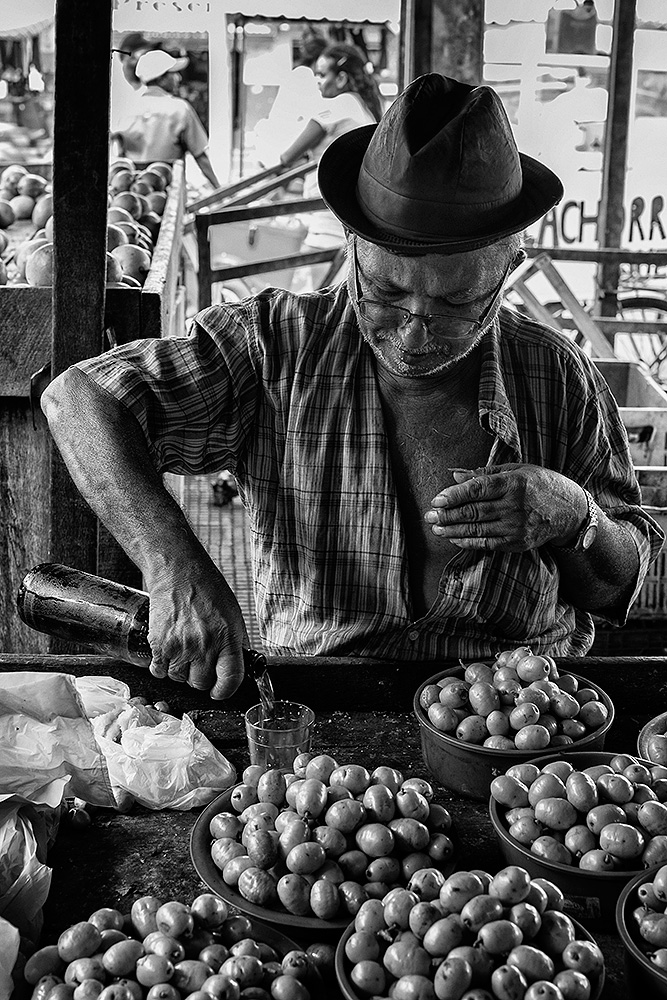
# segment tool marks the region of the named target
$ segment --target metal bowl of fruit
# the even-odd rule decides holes
[[[667,892],[666,869],[659,865],[639,873],[623,888],[616,905],[616,927],[625,950],[628,980],[638,995],[662,1000],[667,997],[667,918],[664,914]]]
[[[454,868],[454,846],[451,814],[433,800],[434,790],[427,780],[417,777],[408,778],[392,767],[381,765],[370,771],[356,762],[341,765],[330,755],[301,754],[291,772],[252,766],[244,771],[244,781],[221,794],[199,814],[191,832],[190,852],[194,867],[207,887],[237,909],[257,919],[306,932],[340,934],[365,898],[384,895],[393,885],[408,886],[418,870],[433,870],[441,881]]]
[[[531,874],[556,881],[568,899],[569,910],[582,922],[596,926],[607,926],[613,922],[613,911],[622,889],[640,870],[656,863],[667,863],[667,807],[658,797],[667,796],[667,783],[663,777],[652,778],[651,763],[629,755],[600,752],[588,752],[536,759],[511,768],[492,782],[489,813],[505,862],[524,866]]]
[[[602,750],[614,717],[614,706],[608,695],[596,684],[570,671],[559,671],[551,657],[532,655],[526,646],[496,657],[494,662],[479,662],[444,671],[427,679],[415,693],[413,707],[420,729],[423,759],[431,774],[447,788],[472,799],[488,799],[491,781],[513,764],[540,756],[584,750]]]
[[[552,995],[599,999],[605,984],[604,956],[593,936],[582,925],[559,908],[564,900],[555,886],[549,886],[558,897],[553,906],[545,888],[533,884],[526,870],[512,865],[493,876],[480,872],[456,871],[438,895],[419,898],[397,891],[381,900],[365,903],[342,935],[336,950],[335,971],[344,1000],[365,1000],[370,996],[423,997],[456,997],[472,995],[515,997],[527,995],[529,982],[551,982],[561,991]],[[551,996],[551,992],[539,992],[535,996]],[[402,926],[412,933],[400,934]]]
[[[658,715],[652,719],[641,729],[638,739],[638,752],[640,756],[651,761],[652,763],[667,766],[667,712]]]

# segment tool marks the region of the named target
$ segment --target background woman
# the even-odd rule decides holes
[[[325,149],[340,135],[356,127],[377,123],[382,115],[382,101],[378,86],[364,53],[355,46],[347,44],[335,44],[327,47],[317,59],[315,73],[322,99],[320,110],[310,118],[302,132],[280,157],[281,163],[289,165],[309,154],[317,163]],[[341,225],[328,210],[312,213],[308,218],[308,231],[302,246],[309,249],[324,249],[344,244],[344,234]],[[304,291],[314,289],[316,276],[323,277],[329,266],[325,264],[306,269],[299,269],[292,286],[293,290]],[[303,198],[318,197],[317,171],[313,171],[304,180]]]

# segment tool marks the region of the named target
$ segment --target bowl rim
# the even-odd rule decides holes
[[[345,967],[345,962],[349,961],[344,951],[346,942],[355,930],[355,918],[352,918],[351,922],[347,925],[340,937],[336,946],[334,965],[337,983],[346,1000],[366,1000],[360,992],[355,991]],[[574,925],[577,933],[577,940],[583,939],[593,941],[600,947],[594,935],[583,925],[577,920],[568,914]],[[596,988],[591,991],[590,1000],[600,1000],[606,979],[606,962],[601,974],[596,983]]]
[[[489,813],[491,821],[497,836],[532,862],[541,864],[563,875],[580,876],[585,879],[597,879],[602,878],[624,883],[629,879],[650,869],[631,869],[623,871],[600,872],[581,868],[542,858],[529,850],[511,837],[503,822],[500,813],[500,805],[491,794],[489,802]],[[598,754],[611,758],[619,754],[601,750],[571,752],[567,754],[568,763],[574,764],[573,758],[579,753]],[[553,762],[561,759],[562,754],[555,754],[548,758],[536,758],[523,763],[539,765]],[[638,763],[649,764],[650,762],[637,758]]]
[[[302,931],[339,932],[346,926],[349,917],[348,913],[338,919],[325,920],[315,916],[298,916],[290,913],[283,908],[273,910],[248,901],[237,890],[223,882],[221,870],[212,861],[210,847],[212,840],[209,830],[210,821],[218,812],[230,810],[225,808],[231,806],[231,794],[240,782],[220,794],[199,813],[192,827],[190,837],[190,858],[197,873],[207,887],[226,902],[246,915],[266,924],[283,926],[298,929]]]
[[[655,716],[641,728],[637,740],[637,747],[638,751],[641,755],[645,754],[645,750],[641,744],[645,744],[649,736],[655,734],[652,732],[648,732],[649,728],[654,727],[659,720],[664,721],[664,725],[663,734],[667,734],[667,712],[663,712]]]
[[[616,929],[624,947],[631,957],[635,960],[649,973],[656,975],[667,985],[667,973],[653,965],[635,942],[629,929],[625,917],[626,907],[630,905],[630,896],[643,882],[652,881],[658,871],[666,865],[658,864],[637,873],[624,887],[616,903],[615,914]]]
[[[418,688],[413,697],[413,711],[420,726],[432,736],[443,741],[445,745],[451,745],[461,748],[466,752],[472,752],[494,760],[501,756],[526,762],[526,755],[536,756],[548,756],[558,749],[569,755],[597,740],[608,732],[615,720],[615,707],[607,692],[594,682],[572,671],[564,669],[559,674],[572,676],[597,692],[609,711],[608,717],[600,727],[573,743],[556,749],[551,745],[538,750],[504,749],[490,748],[460,740],[437,729],[430,721],[420,705],[419,698],[424,688],[445,676],[453,676],[459,671],[465,670],[464,666],[441,671],[424,681]]]

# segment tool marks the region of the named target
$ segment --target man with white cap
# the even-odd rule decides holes
[[[595,638],[592,614],[621,625],[665,536],[644,509],[617,404],[594,364],[570,339],[501,305],[504,282],[522,257],[520,232],[559,202],[563,186],[549,169],[518,151],[498,94],[430,73],[412,82],[379,122],[341,135],[322,156],[318,178],[323,196],[348,233],[348,282],[302,296],[271,289],[235,305],[213,306],[196,316],[189,339],[135,342],[73,367],[49,385],[42,400],[54,437],[82,494],[141,568],[150,594],[151,671],[225,698],[240,684],[247,635],[238,601],[162,484],[161,473],[202,474],[225,468],[233,470],[251,522],[257,614],[266,653],[370,657],[426,661],[479,659],[522,644],[549,655],[585,655]]]
[[[220,185],[207,153],[208,137],[199,117],[189,103],[175,94],[180,78],[179,74],[188,64],[188,58],[175,58],[160,48],[142,53],[136,63],[135,72],[142,85],[135,93],[132,100],[127,102],[114,124],[112,136],[120,142],[121,152],[135,162],[144,164],[158,160],[171,163],[189,153],[193,156],[207,180],[216,188]]]

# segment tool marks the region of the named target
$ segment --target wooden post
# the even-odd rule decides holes
[[[53,160],[54,225],[54,266],[52,344],[52,375],[57,375],[74,362],[99,354],[104,348],[104,315],[110,73],[111,0],[56,0],[56,55]],[[51,508],[49,550],[50,559],[95,573],[97,565],[97,520],[76,489],[55,446],[51,450]]]
[[[622,238],[629,122],[632,86],[634,34],[636,11],[636,0],[625,0],[615,3],[609,84],[610,106],[605,132],[605,142],[601,197],[598,227],[598,241],[601,246],[607,248],[621,247]],[[598,266],[597,277],[599,299],[596,308],[598,315],[615,317],[617,310],[616,291],[619,279],[619,263],[605,263]]]
[[[484,0],[401,0],[401,37],[399,57],[399,79],[401,88],[420,75],[430,72],[437,72],[471,85],[482,83],[483,66]]]
[[[432,70],[467,84],[475,86],[483,82],[484,0],[432,0]]]

